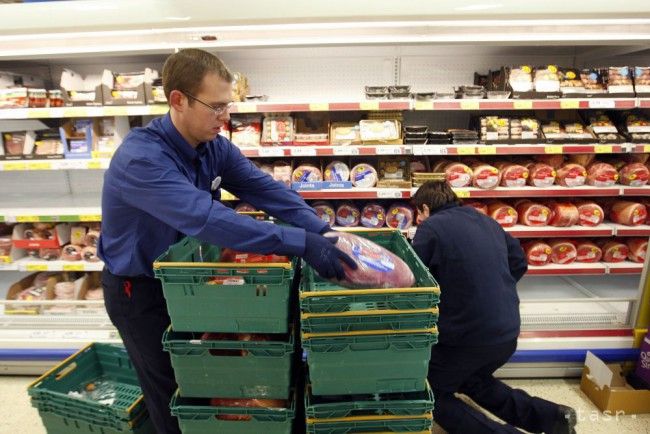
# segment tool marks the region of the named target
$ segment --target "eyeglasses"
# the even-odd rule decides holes
[[[183,92],[186,96],[196,101],[204,106],[208,108],[217,116],[219,116],[231,109],[234,103],[232,102],[224,103],[218,104],[220,105],[213,106],[205,102],[186,92]]]

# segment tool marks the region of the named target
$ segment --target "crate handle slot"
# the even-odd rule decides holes
[[[77,366],[76,362],[72,362],[72,363],[64,368],[59,372],[55,375],[55,381],[59,381],[68,375],[72,372],[77,368]]]
[[[261,296],[266,297],[268,294],[268,286],[266,285],[257,285],[256,288],[256,296],[259,297]]]

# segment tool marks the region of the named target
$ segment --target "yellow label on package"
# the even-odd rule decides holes
[[[433,102],[431,101],[416,101],[415,104],[415,109],[418,110],[433,110],[434,106]]]
[[[650,145],[644,145],[644,153],[650,153]]]
[[[52,166],[50,162],[44,162],[40,161],[38,162],[31,162],[27,163],[27,169],[30,170],[51,170]]]
[[[613,149],[612,145],[596,145],[594,148],[594,152],[597,153],[612,153]]]
[[[97,222],[101,221],[101,215],[99,214],[96,214],[92,215],[79,215],[79,221],[82,222]]]
[[[19,223],[35,222],[39,222],[40,221],[40,217],[35,215],[21,215],[16,217],[16,221]]]
[[[237,112],[240,113],[253,113],[257,111],[257,105],[253,103],[236,103]]]
[[[67,264],[63,265],[63,271],[85,271],[85,265],[83,264]]]
[[[0,256],[0,263],[4,263],[7,264],[12,262],[10,256]]]
[[[545,146],[544,150],[545,152],[545,154],[562,154],[563,152],[563,147],[560,145],[552,145],[550,146]]]
[[[466,190],[454,190],[455,193],[457,197],[462,199],[466,198],[470,198],[470,191]]]
[[[48,271],[49,268],[47,264],[27,264],[25,268],[27,272],[28,271],[30,272],[37,271]]]
[[[26,164],[22,162],[5,162],[3,167],[5,171],[21,171],[26,169]]]
[[[578,100],[561,100],[560,103],[560,107],[563,109],[576,109],[580,108],[580,101]]]
[[[514,109],[523,110],[528,109],[532,109],[533,107],[533,102],[529,100],[515,100],[514,103]]]
[[[309,106],[309,110],[312,111],[329,111],[329,104],[327,103],[310,103]]]
[[[461,101],[460,106],[461,110],[478,110],[480,106],[479,101]]]
[[[457,154],[460,155],[475,155],[476,153],[476,147],[472,146],[458,146],[457,149]]]
[[[494,146],[478,146],[480,147],[477,147],[479,155],[496,155],[497,153],[497,148]]]

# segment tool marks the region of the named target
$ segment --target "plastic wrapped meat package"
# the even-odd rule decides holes
[[[534,84],[536,92],[560,92],[560,81],[558,73],[558,67],[555,65],[547,65],[549,66],[535,68],[534,77]]]
[[[352,183],[355,187],[364,188],[371,188],[376,186],[378,179],[377,172],[374,167],[369,164],[365,163],[360,163],[353,167],[351,173],[351,179]]]
[[[312,204],[312,207],[315,211],[318,217],[326,223],[331,227],[336,224],[336,212],[333,206],[329,202],[323,201],[317,201]]]
[[[353,203],[349,202],[344,202],[337,208],[336,213],[336,223],[340,226],[347,227],[351,227],[358,226],[360,222],[360,218],[361,214],[359,210]]]
[[[318,182],[323,180],[322,174],[320,169],[314,165],[309,163],[303,163],[298,166],[293,172],[291,181],[301,183]]]
[[[261,118],[260,116],[250,115],[245,116],[233,116],[231,120],[231,139],[232,143],[240,147],[247,147],[260,146],[260,139],[262,127]]]
[[[335,122],[331,124],[330,133],[330,141],[332,145],[356,145],[361,144],[360,127],[358,123],[351,123]]]
[[[357,264],[357,270],[353,270],[344,263],[345,277],[343,281],[334,281],[342,286],[352,288],[411,288],[415,283],[415,277],[406,263],[395,254],[365,238],[350,233],[338,232],[325,233],[325,237],[338,237],[336,247],[349,255]]]
[[[350,170],[347,164],[341,161],[333,161],[327,165],[324,172],[324,181],[330,181],[335,182],[348,181],[350,178]]]
[[[515,92],[529,92],[533,90],[532,69],[529,65],[525,65],[523,66],[510,69],[509,76],[508,80],[511,87]]]
[[[283,146],[284,145],[292,145],[294,138],[294,127],[293,118],[289,116],[268,116],[264,118],[262,132],[262,137],[261,144],[270,144]]]
[[[384,226],[386,222],[386,210],[380,205],[375,203],[372,203],[365,205],[361,212],[361,216],[360,221],[361,225],[368,228],[380,228]]]
[[[292,172],[292,167],[290,163],[283,161],[276,161],[273,165],[273,176],[274,180],[283,183],[287,186],[291,186]]]
[[[396,229],[404,230],[408,230],[413,224],[415,219],[413,210],[409,205],[401,204],[397,203],[392,205],[387,212],[386,223],[389,227]]]

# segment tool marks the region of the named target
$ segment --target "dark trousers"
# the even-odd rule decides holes
[[[439,345],[433,346],[428,378],[435,396],[434,420],[449,433],[475,434],[486,433],[522,433],[515,426],[534,433],[551,432],[558,410],[558,405],[540,398],[532,397],[522,390],[514,389],[493,377],[493,373],[508,361],[516,349],[517,343],[516,340],[501,344],[485,346],[461,347]],[[465,394],[480,406],[505,421],[507,426],[490,419],[482,413],[455,396],[455,392]]]
[[[111,320],[119,332],[123,342],[136,371],[144,396],[144,400],[157,434],[180,434],[177,419],[171,415],[169,405],[171,398],[177,387],[171,365],[169,354],[163,351],[161,340],[163,333],[170,323],[160,281],[146,277],[133,278],[116,276],[112,274],[105,268],[102,274],[102,282],[106,309]]]

